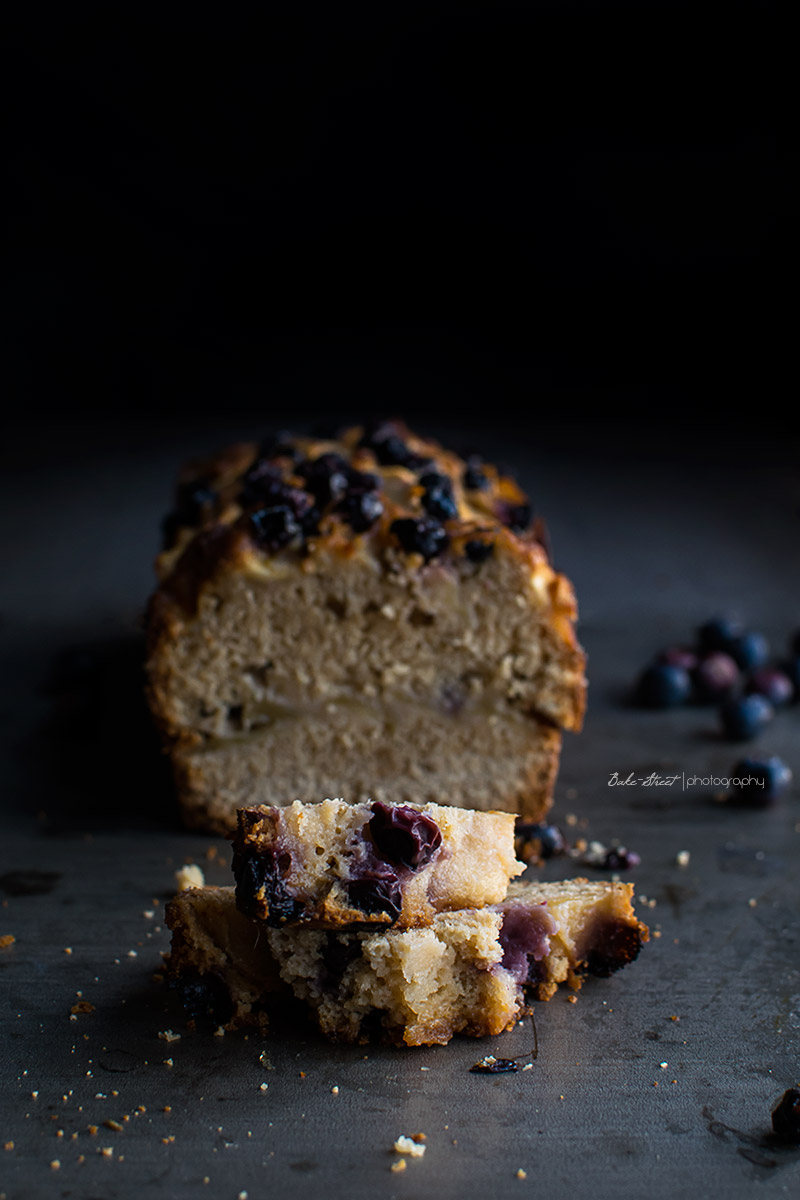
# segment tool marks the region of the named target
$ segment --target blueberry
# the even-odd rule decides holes
[[[466,542],[464,548],[465,554],[468,560],[474,563],[479,564],[484,562],[493,555],[495,547],[494,542],[487,542],[475,539]]]
[[[728,651],[742,670],[752,670],[765,665],[769,657],[769,645],[766,639],[761,633],[751,632],[734,639],[729,644]]]
[[[348,468],[347,476],[348,480],[348,490],[361,491],[374,491],[379,490],[380,482],[379,477],[371,473],[362,472],[353,468]]]
[[[641,861],[639,854],[622,846],[609,848],[601,865],[610,870],[626,870],[636,866],[640,865]]]
[[[394,465],[407,466],[411,465],[417,458],[398,435],[396,422],[391,421],[384,421],[367,424],[359,446],[372,450],[381,465],[388,466]]]
[[[685,703],[691,693],[691,680],[688,672],[683,667],[657,664],[647,668],[640,677],[636,691],[637,702],[649,708],[665,708],[674,707]]]
[[[727,696],[738,683],[740,675],[738,666],[729,655],[721,651],[712,651],[703,656],[693,673],[694,699],[698,702],[718,702]]]
[[[494,1074],[505,1073],[517,1073],[520,1069],[519,1063],[515,1059],[497,1058],[491,1054],[483,1058],[472,1065],[468,1070],[472,1073]]]
[[[530,847],[531,853],[527,856],[548,859],[565,851],[566,847],[565,839],[559,828],[553,824],[517,822],[515,837]]]
[[[283,879],[284,870],[289,864],[283,863],[283,856],[270,849],[262,852],[250,851],[243,854],[234,854],[233,873],[236,880],[236,898],[237,906],[243,914],[252,918],[265,919],[270,926],[279,926],[294,919],[302,912],[303,906],[289,894]]]
[[[250,530],[253,539],[260,548],[274,552],[290,544],[301,533],[301,527],[291,509],[286,506],[276,506],[257,510],[249,515]]]
[[[293,436],[288,432],[284,430],[268,435],[262,442],[259,449],[259,458],[268,459],[280,457],[287,457],[295,461],[300,457],[300,453],[294,444]]]
[[[249,469],[242,478],[239,500],[243,507],[276,505],[283,504],[288,506],[298,518],[304,515],[313,505],[312,497],[301,489],[292,487],[283,480],[280,468],[265,459],[258,459]]]
[[[736,763],[732,772],[732,777],[741,781],[735,788],[735,794],[738,798],[755,806],[766,805],[783,793],[791,783],[792,773],[788,766],[776,755],[765,759],[745,758]]]
[[[683,647],[669,647],[659,652],[655,661],[659,664],[680,667],[690,672],[698,666],[698,655],[694,650]]]
[[[335,933],[329,932],[321,951],[321,956],[328,978],[327,982],[336,982],[340,981],[347,968],[361,954],[361,942],[357,939],[347,939],[343,941]]]
[[[754,694],[730,700],[720,708],[720,714],[723,731],[727,739],[736,741],[752,739],[762,730],[775,713],[771,705],[762,695]]]
[[[210,485],[208,480],[201,479],[178,485],[176,497],[176,507],[162,522],[163,545],[166,550],[175,544],[179,530],[184,527],[191,527],[201,524],[205,518],[213,513],[218,503],[218,494]]]
[[[396,536],[402,547],[407,553],[417,553],[423,556],[426,562],[440,555],[447,548],[449,541],[447,533],[437,522],[429,519],[401,518],[393,522],[389,531]]]
[[[462,477],[462,482],[465,489],[470,490],[485,490],[489,485],[489,479],[484,470],[482,465],[483,459],[478,455],[469,455],[466,460],[466,465]]]
[[[307,489],[311,492],[320,507],[324,507],[333,502],[339,501],[344,495],[348,486],[348,464],[340,455],[333,453],[326,453],[313,460],[308,460],[297,467],[297,473],[305,480]]]
[[[384,860],[416,870],[421,868],[433,861],[442,844],[442,835],[440,829],[432,819],[409,806],[390,806],[377,801],[372,806],[373,816],[368,824],[369,832],[378,855]]]
[[[382,515],[384,510],[383,504],[377,493],[373,491],[360,491],[352,490],[347,493],[337,508],[356,533],[362,533],[371,528]]]
[[[458,518],[458,508],[453,494],[451,481],[448,476],[429,471],[420,478],[420,482],[426,489],[422,498],[422,503],[428,514],[435,519],[443,521]]]
[[[776,668],[762,667],[753,671],[746,685],[746,692],[763,695],[775,708],[782,707],[790,703],[794,697],[795,688],[792,680],[786,673]]]
[[[218,976],[208,973],[202,974],[193,971],[182,973],[170,986],[174,987],[188,1018],[195,1021],[207,1019],[218,1026],[229,1021],[233,1014],[233,1006],[229,990]]]
[[[502,523],[515,532],[521,533],[529,528],[533,518],[532,506],[528,503],[512,504],[502,503],[499,508],[498,516]]]
[[[727,652],[732,641],[741,636],[743,630],[739,621],[731,616],[719,616],[708,621],[699,627],[697,633],[699,646],[702,651],[707,652],[719,650]]]
[[[347,884],[347,892],[350,903],[356,908],[369,915],[381,913],[387,913],[393,922],[399,917],[402,907],[402,890],[396,873],[387,868],[384,872],[373,871]]]
[[[772,1126],[775,1135],[783,1141],[791,1143],[800,1143],[800,1088],[791,1088],[786,1091],[772,1111]]]

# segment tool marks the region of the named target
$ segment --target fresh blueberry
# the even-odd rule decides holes
[[[761,633],[751,632],[745,634],[729,643],[728,651],[742,670],[753,670],[765,665],[769,657],[769,645],[766,639]]]
[[[385,871],[371,871],[358,879],[350,881],[347,885],[347,892],[350,903],[356,908],[369,915],[381,913],[387,913],[393,922],[400,914],[402,907],[402,890],[396,873],[387,868]]]
[[[374,491],[362,491],[350,490],[345,496],[338,507],[344,518],[356,533],[363,533],[373,526],[382,515],[384,510],[383,504],[378,494]]]
[[[740,799],[754,806],[766,805],[783,793],[792,782],[792,771],[777,755],[765,759],[745,758],[736,763],[732,772],[732,777],[741,781],[735,788],[735,795]]]
[[[774,714],[771,704],[761,695],[753,694],[729,700],[721,707],[720,714],[723,731],[727,739],[735,741],[751,740],[765,727]]]
[[[646,668],[639,679],[636,691],[637,702],[646,707],[655,708],[666,708],[675,707],[686,702],[691,692],[691,680],[688,672],[683,667],[657,664]]]
[[[479,564],[484,562],[493,555],[495,547],[494,542],[487,542],[475,539],[466,542],[464,546],[465,555],[469,561],[474,563]]]
[[[349,466],[340,455],[333,453],[326,453],[313,460],[308,460],[297,467],[297,473],[305,480],[307,489],[311,492],[320,507],[324,507],[341,499],[347,490]]]
[[[784,672],[776,668],[762,667],[754,670],[746,684],[746,692],[763,695],[776,709],[791,703],[794,697],[795,688],[792,679]]]
[[[301,527],[291,509],[286,506],[277,506],[257,510],[249,515],[249,522],[251,534],[258,547],[274,552],[290,544],[301,532]]]
[[[423,556],[426,562],[442,554],[449,544],[448,534],[438,523],[430,519],[400,518],[392,523],[390,531],[398,540],[403,549],[408,553],[417,553]]]
[[[252,918],[265,918],[270,926],[279,926],[296,918],[304,906],[290,895],[284,882],[281,858],[273,849],[262,852],[250,851],[243,854],[234,854],[233,871],[236,882],[236,898],[237,906],[243,914]]]
[[[378,856],[384,860],[416,870],[428,865],[436,856],[442,844],[442,835],[440,829],[432,819],[409,806],[390,806],[376,801],[372,806],[373,816],[367,825]]]
[[[800,1143],[800,1088],[791,1088],[786,1091],[772,1111],[772,1125],[774,1134],[782,1141],[789,1143]]]
[[[660,651],[656,658],[658,664],[680,667],[690,672],[698,666],[698,655],[694,650],[683,647],[670,647]]]
[[[717,651],[727,651],[731,642],[742,635],[743,631],[741,624],[737,619],[731,616],[719,616],[708,621],[701,625],[697,631],[699,648],[704,652]]]
[[[740,675],[739,668],[731,656],[721,651],[712,651],[702,657],[692,675],[694,687],[694,699],[699,703],[711,703],[720,701],[730,694],[739,681]]]

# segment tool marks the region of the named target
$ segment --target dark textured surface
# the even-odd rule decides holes
[[[701,447],[675,460],[601,455],[569,458],[530,439],[459,430],[458,437],[515,462],[551,528],[557,563],[573,577],[582,607],[581,637],[590,654],[591,701],[584,734],[566,738],[554,820],[576,814],[581,831],[606,842],[618,838],[643,858],[629,878],[657,905],[639,911],[657,933],[635,964],[608,980],[588,981],[574,1006],[562,995],[536,1008],[539,1054],[532,1070],[492,1077],[468,1071],[484,1053],[513,1058],[532,1048],[529,1024],[499,1038],[410,1051],[329,1046],[304,1024],[278,1020],[270,1038],[190,1034],[152,976],[168,943],[161,916],[176,868],[189,856],[204,865],[209,883],[228,882],[229,869],[206,857],[210,846],[229,861],[230,846],[181,831],[140,701],[140,615],[176,460],[250,428],[162,438],[98,433],[102,456],[87,445],[7,472],[3,480],[2,725],[3,758],[0,933],[17,937],[0,955],[2,1054],[0,1061],[0,1146],[0,1192],[12,1200],[43,1196],[267,1196],[598,1196],[795,1196],[800,1185],[800,1150],[772,1142],[770,1109],[800,1075],[800,809],[797,786],[768,810],[721,808],[703,787],[607,787],[609,774],[726,774],[742,754],[716,737],[713,709],[636,712],[622,703],[626,687],[656,648],[684,641],[698,622],[731,605],[781,649],[799,623],[798,480],[777,459],[763,472],[741,457],[709,459]],[[754,748],[784,756],[800,775],[800,708],[781,712]],[[428,1152],[399,1176],[389,1173],[395,1137],[425,1132]],[[547,879],[568,874],[566,861],[555,857],[542,872]],[[80,992],[95,1010],[69,1019]],[[169,1027],[184,1034],[172,1044],[156,1036]],[[686,869],[674,862],[682,849],[692,852]]]

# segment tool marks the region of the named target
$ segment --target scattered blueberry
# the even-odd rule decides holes
[[[795,689],[792,679],[783,671],[776,668],[762,667],[754,670],[747,682],[746,689],[748,693],[760,694],[765,697],[776,709],[791,703],[794,697]]]
[[[469,561],[478,564],[485,562],[494,552],[495,546],[494,542],[486,542],[474,539],[466,542],[464,546],[465,555]]]
[[[358,879],[350,881],[347,885],[347,892],[350,903],[356,908],[369,915],[385,912],[394,922],[400,914],[402,907],[402,891],[396,873],[388,869],[382,872],[371,872]]]
[[[257,510],[249,515],[249,523],[252,536],[257,545],[262,548],[274,552],[290,544],[301,532],[301,527],[291,509],[286,506],[277,506]]]
[[[783,793],[791,783],[792,773],[788,766],[776,755],[765,759],[745,758],[736,763],[732,772],[732,777],[741,780],[749,780],[735,788],[735,795],[740,799],[756,806],[766,805]]]
[[[800,1088],[788,1088],[772,1111],[772,1126],[775,1135],[783,1141],[791,1143],[800,1143]]]
[[[606,869],[613,870],[626,870],[640,865],[641,861],[639,854],[622,846],[617,846],[609,849],[602,864]]]
[[[368,824],[370,834],[377,853],[382,859],[417,870],[433,861],[442,843],[442,832],[433,820],[410,806],[390,806],[376,801],[372,806],[373,816]]]
[[[519,1064],[515,1059],[497,1058],[491,1054],[474,1063],[468,1070],[472,1073],[497,1074],[502,1073],[517,1073],[520,1069]]]
[[[390,530],[397,538],[406,553],[420,553],[427,562],[444,552],[449,543],[448,535],[438,523],[430,519],[400,518],[392,523]]]
[[[544,823],[533,823],[517,822],[515,834],[516,839],[529,849],[528,857],[534,857],[545,859],[564,853],[566,846],[564,836],[558,827],[552,824]]]
[[[347,492],[338,509],[356,533],[363,533],[373,526],[382,515],[384,510],[383,504],[378,494],[374,491],[360,491],[352,490]]]
[[[762,634],[755,632],[750,632],[732,640],[729,644],[728,651],[742,670],[753,670],[766,664],[769,656],[769,645],[766,639]]]
[[[426,472],[420,479],[420,483],[425,489],[422,499],[423,506],[431,517],[442,521],[457,518],[458,510],[452,489],[452,483],[448,476],[433,472]]]
[[[259,853],[254,851],[234,855],[233,871],[236,882],[236,903],[241,912],[253,918],[265,918],[270,926],[279,926],[296,917],[302,910],[303,905],[290,895],[283,880],[280,857],[272,849]],[[268,910],[264,914],[264,904]]]
[[[720,714],[723,731],[727,738],[735,741],[752,740],[765,726],[775,713],[771,705],[762,695],[753,694],[729,700],[721,707]]]
[[[700,703],[709,702],[718,702],[730,694],[739,681],[740,675],[739,668],[731,656],[722,651],[712,651],[705,655],[699,662],[692,675],[694,690],[694,699]]]
[[[658,653],[656,663],[664,665],[680,667],[691,672],[697,667],[699,659],[697,654],[694,650],[683,647],[670,647]]]
[[[639,703],[647,707],[656,708],[664,708],[675,707],[686,702],[691,692],[691,680],[688,671],[682,667],[663,664],[649,666],[642,674],[637,685],[636,696]]]
[[[700,626],[697,632],[699,648],[704,652],[717,651],[728,651],[730,643],[742,635],[743,630],[739,621],[731,616],[721,616],[712,619]]]

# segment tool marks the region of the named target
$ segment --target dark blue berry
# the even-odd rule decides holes
[[[285,505],[255,510],[249,517],[249,523],[251,535],[258,546],[266,550],[274,552],[290,544],[301,532],[301,527],[291,509]]]
[[[356,533],[363,533],[373,526],[383,513],[383,504],[377,493],[373,491],[354,491],[347,492],[338,509]]]
[[[392,921],[396,920],[402,910],[402,890],[396,873],[387,868],[384,872],[372,871],[358,879],[350,881],[347,885],[347,892],[350,903],[356,908],[368,915],[386,913]]]
[[[219,977],[211,973],[183,972],[170,986],[174,987],[188,1018],[195,1021],[206,1019],[217,1025],[224,1024],[230,1020],[233,1014],[233,1005],[228,989]]]
[[[458,508],[453,494],[451,481],[448,476],[429,471],[420,478],[420,482],[425,489],[422,499],[423,506],[431,517],[443,521],[458,518]]]
[[[517,822],[515,837],[524,844],[530,846],[530,855],[544,859],[548,859],[565,851],[566,847],[564,836],[557,826],[546,823],[523,823]]]
[[[761,633],[751,632],[734,639],[729,644],[728,651],[742,670],[750,671],[765,665],[769,657],[769,645],[766,639]]]
[[[505,1073],[517,1073],[520,1069],[519,1063],[513,1059],[499,1058],[489,1055],[473,1064],[468,1070],[472,1073],[494,1074]]]
[[[735,787],[735,795],[740,799],[757,807],[769,804],[787,789],[792,780],[792,773],[788,766],[776,755],[765,759],[745,758],[736,763],[732,772],[732,777],[740,781]]]
[[[322,961],[328,976],[327,982],[338,982],[348,967],[361,953],[361,942],[357,939],[349,939],[341,940],[335,933],[329,932],[321,952]]]
[[[757,736],[774,715],[772,706],[762,695],[754,694],[730,700],[719,709],[723,731],[727,738],[734,741],[749,740]]]
[[[772,1111],[772,1125],[774,1134],[782,1141],[789,1143],[800,1143],[800,1090],[796,1088],[788,1088]]]
[[[533,517],[532,507],[528,502],[516,505],[504,504],[498,514],[502,522],[513,531],[520,533],[525,531],[530,527]]]
[[[432,819],[409,806],[392,806],[377,802],[372,805],[373,816],[368,824],[369,832],[377,853],[381,859],[416,870],[432,862],[442,844],[442,835],[440,829]]]
[[[786,673],[776,668],[762,667],[755,670],[747,681],[746,689],[747,693],[756,693],[762,695],[776,708],[782,707],[788,704],[794,699],[794,683]]]
[[[297,473],[305,480],[307,489],[311,492],[320,507],[324,507],[341,499],[347,490],[349,466],[340,455],[333,453],[326,453],[313,460],[308,460],[297,468]]]
[[[691,673],[698,665],[698,655],[694,650],[684,647],[669,647],[659,652],[655,661],[659,664],[681,667]]]
[[[646,668],[640,677],[636,691],[636,699],[641,705],[652,708],[664,708],[675,707],[686,702],[691,692],[691,680],[688,672],[683,667],[657,664]]]
[[[427,562],[442,554],[449,544],[449,538],[442,526],[430,519],[400,518],[392,523],[390,531],[398,540],[403,549],[408,553],[419,553]]]
[[[740,675],[739,668],[731,656],[721,651],[713,651],[705,655],[697,665],[693,673],[694,699],[699,703],[707,703],[719,702],[731,693],[739,681]]]
[[[236,882],[236,903],[241,912],[250,917],[264,919],[272,926],[278,926],[295,919],[302,911],[303,905],[289,894],[282,875],[291,867],[291,861],[287,854],[287,861],[272,849],[262,852],[250,851],[243,854],[234,854],[233,871]]]
[[[730,643],[740,636],[743,632],[740,622],[732,616],[720,616],[707,621],[698,628],[698,643],[701,651],[707,652],[720,650],[728,652]]]
[[[482,464],[482,459],[476,455],[470,455],[467,459],[465,468],[462,477],[462,482],[465,489],[470,490],[485,490],[489,485],[489,479],[484,470]]]
[[[375,491],[379,489],[380,485],[380,481],[378,477],[371,473],[362,472],[353,468],[348,468],[347,476],[348,478],[348,490],[359,491]]]
[[[266,458],[258,457],[245,473],[241,480],[240,501],[244,506],[260,503],[276,498],[287,486],[283,483],[280,467]]]
[[[626,848],[621,846],[611,848],[607,851],[604,859],[601,865],[605,868],[611,870],[626,870],[636,866],[640,865],[641,861],[639,854]]]
[[[468,560],[474,563],[479,564],[484,562],[493,555],[495,547],[494,542],[487,542],[475,539],[466,542],[464,548],[465,554]]]

